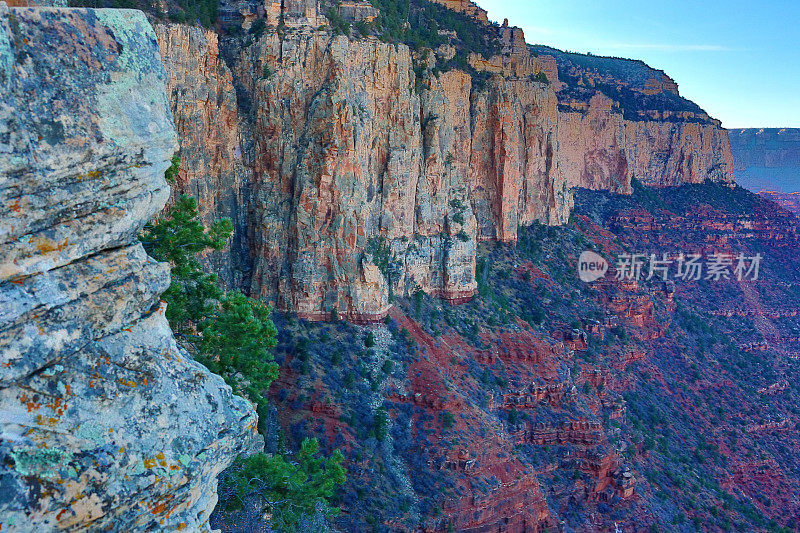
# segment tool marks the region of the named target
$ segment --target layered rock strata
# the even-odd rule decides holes
[[[727,131],[722,128],[720,122],[710,117],[694,103],[680,96],[677,83],[662,71],[654,69],[639,61],[562,52],[551,48],[539,46],[530,48],[544,62],[548,57],[558,65],[559,77],[556,82],[559,104],[559,152],[570,186],[629,194],[633,178],[649,186],[675,186],[684,183],[701,183],[707,180],[731,184],[735,182],[733,160]]]
[[[157,28],[161,52],[170,75],[171,103],[179,129],[185,166],[178,188],[199,196],[207,218],[231,216],[238,230],[231,254],[215,263],[228,286],[241,288],[307,318],[323,319],[333,314],[355,320],[378,320],[386,315],[392,296],[422,290],[457,302],[470,298],[475,290],[476,241],[516,242],[518,227],[537,222],[554,225],[567,222],[572,205],[571,186],[630,193],[633,178],[658,187],[710,180],[732,182],[732,168],[726,132],[691,103],[679,97],[674,81],[641,63],[605,66],[592,87],[576,89],[576,70],[591,72],[586,66],[565,69],[563,57],[529,48],[519,27],[489,25],[478,16],[480,31],[496,31],[501,53],[488,59],[472,53],[468,60],[476,76],[460,70],[434,71],[431,55],[369,37],[353,40],[307,22],[219,42],[216,34],[170,24]],[[281,17],[302,20],[308,9],[282,5]],[[652,115],[663,97],[670,101],[661,116]],[[618,87],[607,96],[599,86]]]
[[[170,193],[163,175],[177,143],[164,86],[166,81],[153,31],[142,14],[134,11],[6,7],[0,2],[0,204],[6,206],[0,218],[0,520],[2,531],[39,531],[61,529],[118,530],[209,530],[208,518],[216,503],[216,477],[239,453],[256,445],[254,409],[176,345],[158,297],[169,285],[169,268],[150,259],[136,239],[137,232],[163,207]]]

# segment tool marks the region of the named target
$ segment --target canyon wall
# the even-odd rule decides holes
[[[209,530],[208,520],[216,502],[217,475],[240,453],[257,445],[253,407],[176,345],[158,296],[169,286],[169,267],[151,260],[137,241],[137,233],[164,205],[170,194],[163,174],[177,145],[165,91],[166,80],[153,31],[141,12],[122,10],[11,8],[0,2],[0,204],[0,314],[0,530],[39,531],[60,529],[125,530]]]
[[[731,184],[735,183],[733,162],[728,134],[717,120],[710,117],[694,103],[680,96],[677,83],[663,72],[636,60],[569,53],[542,46],[535,46],[530,49],[540,58],[552,58],[558,66],[559,132],[560,155],[570,186],[629,194],[633,178],[649,186],[675,186],[684,183],[701,183],[707,180]]]
[[[710,180],[732,183],[733,176],[726,131],[693,104],[679,97],[675,81],[639,62],[588,66],[550,50],[530,49],[520,28],[492,25],[478,16],[475,31],[495,33],[500,53],[490,58],[468,53],[469,68],[434,68],[454,57],[456,39],[431,54],[369,36],[356,39],[304,20],[316,2],[297,2],[268,18],[264,28],[222,38],[213,32],[176,25],[158,24],[156,30],[169,77],[170,97],[185,161],[177,189],[198,196],[206,219],[230,216],[237,230],[229,253],[208,258],[227,286],[241,288],[308,319],[324,319],[333,314],[353,320],[379,320],[387,314],[392,297],[420,290],[454,301],[468,300],[475,292],[476,243],[484,239],[515,243],[518,227],[538,222],[556,226],[569,220],[573,186],[630,193],[633,177],[655,187]],[[458,10],[469,14],[469,2],[456,2]]]
[[[306,318],[326,318],[331,312],[355,320],[379,320],[388,312],[390,295],[423,290],[455,301],[474,295],[475,248],[479,238],[515,242],[517,226],[538,221],[551,225],[566,222],[572,201],[556,157],[557,111],[555,93],[549,85],[525,79],[493,79],[480,91],[473,91],[472,76],[455,69],[417,82],[411,49],[370,38],[353,40],[309,27],[268,33],[236,52],[230,71],[218,58],[217,34],[175,25],[156,28],[170,79],[172,102],[185,163],[178,187],[199,196],[208,217],[232,216],[245,247],[232,254],[241,265],[253,265],[248,279],[224,278],[230,286],[240,286]],[[208,161],[205,134],[226,139],[213,153],[229,153]],[[238,127],[230,116],[234,94],[238,99]],[[238,196],[245,206],[233,208],[221,198]]]

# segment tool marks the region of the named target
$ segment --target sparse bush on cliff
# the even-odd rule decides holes
[[[325,14],[330,24],[331,29],[335,35],[343,35],[350,36],[350,23],[341,16],[336,8],[331,8]]]
[[[381,11],[374,25],[383,40],[389,42],[400,42],[408,45],[414,50],[419,50],[424,48],[435,49],[451,40],[448,36],[439,34],[439,30],[455,31],[456,37],[453,42],[457,50],[456,58],[445,65],[440,65],[439,70],[450,68],[459,68],[466,71],[471,71],[466,59],[470,52],[480,53],[485,57],[490,57],[499,53],[500,45],[495,31],[469,16],[452,10],[428,0],[371,0],[372,5]]]
[[[532,81],[540,83],[549,84],[549,81],[546,75],[543,71],[540,71],[535,74],[530,75],[531,82]]]
[[[174,155],[171,159],[171,164],[169,168],[165,172],[165,178],[168,183],[175,184],[178,173],[180,169],[181,161],[180,157],[178,155]]]
[[[441,416],[442,425],[444,429],[451,429],[455,424],[455,417],[452,413],[448,411],[444,411]]]
[[[373,332],[369,331],[366,336],[364,341],[365,347],[370,348],[374,347],[375,345],[375,337]]]
[[[372,431],[374,437],[379,441],[385,440],[387,435],[389,424],[388,414],[385,408],[381,407],[375,413]]]

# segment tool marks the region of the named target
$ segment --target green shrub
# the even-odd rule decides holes
[[[444,411],[441,416],[441,419],[443,428],[448,429],[454,427],[455,423],[455,417],[452,413],[448,411]]]
[[[336,8],[331,8],[325,14],[329,21],[332,30],[335,35],[343,35],[350,36],[350,23],[345,20],[341,16]]]
[[[386,439],[388,430],[388,414],[385,408],[381,407],[375,413],[373,427],[372,431],[373,435],[378,441],[382,441]]]
[[[303,439],[299,452],[291,458],[261,453],[237,460],[237,467],[229,480],[235,488],[237,496],[228,502],[228,510],[235,510],[242,507],[244,499],[253,494],[259,495],[272,516],[271,525],[281,531],[295,532],[302,516],[312,516],[321,505],[324,515],[335,516],[340,512],[338,508],[328,506],[328,500],[333,497],[338,486],[345,482],[345,470],[342,464],[344,457],[337,449],[329,458],[319,456],[319,444],[317,439]]]

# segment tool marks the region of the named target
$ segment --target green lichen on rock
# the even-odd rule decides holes
[[[103,429],[100,425],[93,422],[86,422],[79,427],[76,436],[80,439],[90,441],[89,447],[102,443],[104,439],[104,433]]]
[[[13,459],[15,470],[23,476],[32,476],[41,478],[52,479],[58,477],[60,468],[68,466],[73,456],[72,452],[55,448],[19,448],[11,450],[9,454]]]

